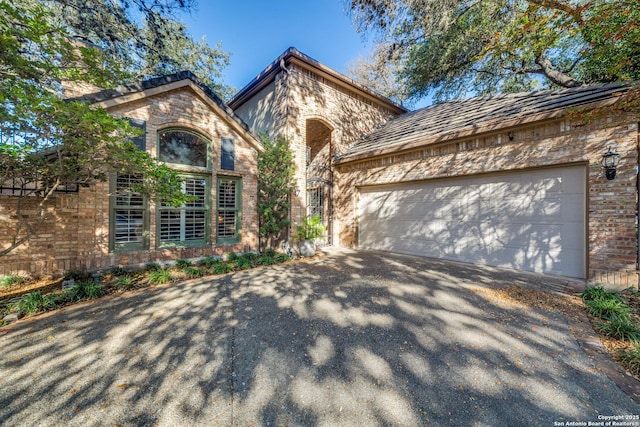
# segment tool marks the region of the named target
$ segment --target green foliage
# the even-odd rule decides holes
[[[183,271],[189,278],[198,278],[203,276],[204,274],[205,273],[196,267],[190,266],[184,268]]]
[[[40,291],[34,291],[36,292],[31,292],[22,296],[11,308],[14,311],[25,314],[33,314],[51,309],[56,306],[55,294],[49,294],[45,295]]]
[[[605,296],[611,293],[607,291],[601,286],[588,286],[580,295],[585,302],[593,300],[602,298],[603,297],[607,297]]]
[[[239,257],[238,255],[233,252],[229,252],[226,257],[226,260],[230,262],[232,262],[236,261]]]
[[[420,97],[435,91],[437,100],[465,96],[470,92],[485,94],[529,90],[544,87],[574,87],[584,83],[606,82],[625,79],[639,79],[640,72],[640,0],[562,1],[548,1],[526,0],[515,2],[492,0],[472,2],[428,0],[417,2],[408,2],[404,0],[349,0],[348,5],[351,15],[361,31],[373,31],[378,33],[380,42],[386,50],[385,57],[396,63],[399,68],[398,78],[407,84],[409,93],[415,97]]]
[[[134,289],[135,285],[133,278],[128,276],[124,276],[126,277],[120,277],[115,283],[115,287],[119,290],[124,291]]]
[[[271,257],[266,255],[262,255],[264,256],[259,257],[256,264],[264,266],[272,265],[276,264],[276,260],[273,260],[275,259]]]
[[[629,319],[630,311],[623,299],[617,295],[610,296],[605,296],[584,302],[588,312],[594,316],[605,319],[622,318]]]
[[[296,237],[299,240],[311,240],[322,237],[325,231],[325,226],[321,223],[321,219],[318,215],[311,218],[305,216],[302,219],[302,225],[297,226]]]
[[[150,263],[146,263],[145,265],[145,269],[143,269],[147,272],[150,272],[155,271],[162,270],[162,268],[160,264],[156,262],[152,262]]]
[[[618,353],[618,356],[621,362],[626,369],[636,376],[640,376],[640,347],[636,347],[630,350],[625,350]]]
[[[150,284],[163,284],[171,282],[172,278],[171,271],[167,269],[161,269],[155,270],[150,272],[148,276],[148,280]]]
[[[281,253],[277,253],[274,258],[277,263],[283,263],[291,260],[291,256],[290,258],[287,254]]]
[[[627,317],[614,317],[598,325],[598,330],[602,333],[611,337],[625,341],[636,343],[640,342],[640,331],[636,325]]]
[[[259,233],[262,246],[282,238],[284,232],[290,224],[289,213],[291,206],[291,196],[295,190],[296,182],[294,177],[295,169],[293,162],[293,155],[289,147],[289,143],[284,137],[280,136],[273,140],[262,134],[261,138],[265,150],[258,157],[258,197]]]
[[[250,261],[242,258],[239,259],[235,261],[235,269],[238,270],[245,270],[253,268],[254,266],[253,262]]]
[[[23,276],[17,275],[6,275],[1,277],[0,278],[0,286],[8,287],[16,285],[20,285],[25,283],[27,282],[27,278]]]
[[[222,261],[220,258],[214,257],[208,257],[199,261],[199,265],[208,268],[210,268],[217,264],[218,264]]]
[[[224,262],[220,262],[222,263],[215,264],[213,267],[213,272],[216,274],[225,274],[234,271],[234,265],[230,263]]]
[[[275,249],[270,247],[271,248],[267,248],[264,252],[264,255],[271,257],[275,257],[277,253]]]
[[[241,259],[244,260],[248,261],[252,263],[255,262],[258,257],[259,256],[255,253],[251,252],[246,252],[241,255]]]
[[[179,270],[183,270],[192,265],[192,263],[190,260],[182,259],[178,259],[175,264],[175,268]]]
[[[66,299],[70,301],[78,301],[86,299],[94,299],[99,297],[102,295],[103,289],[101,285],[91,282],[78,282],[66,290]]]
[[[204,42],[195,43],[171,17],[173,12],[190,9],[193,0],[137,0],[133,2],[122,0],[105,2],[98,0],[55,0],[44,2],[33,0],[22,0],[18,2],[0,1],[0,183],[10,178],[21,185],[19,197],[28,197],[36,201],[34,212],[26,215],[21,212],[23,204],[19,203],[11,215],[18,223],[13,234],[1,245],[0,256],[8,254],[36,235],[49,214],[45,206],[58,189],[67,185],[87,186],[106,180],[113,171],[141,173],[145,178],[135,190],[152,199],[161,199],[178,206],[188,200],[181,190],[180,175],[126,140],[138,134],[125,118],[114,118],[104,109],[79,100],[63,100],[60,91],[60,81],[92,84],[108,89],[120,83],[125,83],[151,70],[163,72],[183,70],[186,56],[191,56],[190,64],[202,64],[201,70],[210,69],[208,76],[215,80],[220,67],[226,65],[227,55],[219,49],[207,48]],[[88,43],[74,36],[79,34],[93,43]]]
[[[127,273],[125,269],[123,267],[119,266],[112,266],[110,270],[110,274],[114,276],[125,276]]]

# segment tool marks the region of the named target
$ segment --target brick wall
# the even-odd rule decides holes
[[[114,252],[109,249],[109,183],[98,183],[88,188],[81,188],[78,194],[58,194],[47,207],[47,217],[38,235],[20,248],[0,260],[0,274],[18,273],[39,274],[59,274],[70,269],[103,269],[115,265],[135,264],[156,261],[204,256],[257,249],[257,210],[256,149],[232,129],[224,118],[217,114],[189,88],[182,88],[113,107],[108,111],[117,116],[125,116],[146,121],[146,147],[153,157],[157,155],[157,131],[171,127],[181,127],[197,132],[211,141],[211,180],[211,246],[166,249],[157,247],[155,205],[150,202],[150,249],[145,251]],[[216,243],[216,179],[218,175],[242,177],[242,212],[241,241],[236,244],[220,245]],[[17,198],[6,196],[0,196],[0,236],[1,242],[7,242],[15,226],[15,205]],[[221,140],[224,136],[235,140],[235,171],[220,171]],[[186,173],[190,168],[182,168]],[[25,203],[35,203],[34,199]]]
[[[272,82],[237,109],[236,113],[256,131],[262,131],[272,137],[283,134],[289,141],[294,157],[298,195],[292,198],[292,225],[291,234],[295,233],[295,226],[306,213],[307,166],[306,161],[308,145],[312,147],[313,155],[318,158],[331,159],[331,154],[337,153],[395,114],[389,108],[365,98],[349,88],[326,79],[311,70],[295,64],[289,64],[286,72],[282,70]],[[334,216],[333,227],[334,243],[337,242],[337,230],[341,227]],[[318,135],[322,135],[326,132],[330,135],[326,143],[318,144]],[[330,179],[331,173],[321,173],[323,178]],[[330,170],[334,168],[333,163],[328,160],[327,165]]]
[[[336,213],[343,225],[339,232],[340,245],[352,247],[357,245],[357,188],[363,186],[478,174],[577,163],[588,164],[587,201],[588,235],[588,261],[589,277],[616,287],[638,284],[636,220],[636,168],[638,156],[638,125],[630,114],[624,117],[609,117],[587,125],[561,120],[550,121],[531,126],[507,129],[500,132],[424,146],[410,151],[338,165],[336,196]],[[609,181],[604,177],[601,165],[602,155],[611,144],[621,156],[616,180]]]

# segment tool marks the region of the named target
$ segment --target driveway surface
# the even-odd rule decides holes
[[[0,336],[0,424],[7,426],[85,426],[89,425],[156,426],[515,426],[606,425],[607,417],[617,416],[616,425],[639,425],[640,407],[600,371],[569,332],[568,321],[560,312],[551,312],[489,298],[484,290],[514,285],[563,290],[565,283],[558,279],[470,265],[374,252],[333,249],[321,258],[143,290],[114,296],[16,323]]]

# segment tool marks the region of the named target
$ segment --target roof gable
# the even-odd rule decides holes
[[[155,78],[148,79],[137,83],[119,86],[113,89],[109,89],[69,99],[70,100],[87,101],[94,105],[98,105],[106,109],[180,88],[188,87],[203,100],[237,132],[249,142],[255,148],[262,152],[263,147],[259,140],[251,131],[246,123],[218,96],[207,86],[202,82],[190,71],[182,71],[177,73]]]
[[[400,105],[358,83],[352,79],[340,73],[312,58],[300,52],[295,47],[290,47],[270,64],[250,82],[235,95],[229,102],[229,106],[234,110],[238,108],[269,84],[274,81],[277,74],[284,69],[287,65],[292,63],[311,70],[336,83],[365,97],[399,114],[409,111]]]
[[[392,119],[340,153],[338,163],[344,163],[385,154],[402,151],[463,137],[559,117],[567,113],[567,109],[586,106],[593,107],[613,104],[629,87],[623,84],[609,84],[597,86],[586,86],[568,89],[539,91],[534,92],[498,95],[448,101],[407,113]]]

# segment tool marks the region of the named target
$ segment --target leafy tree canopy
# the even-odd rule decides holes
[[[438,98],[458,97],[470,92],[482,94],[528,90],[538,87],[574,87],[583,84],[640,78],[640,0],[481,0],[467,1],[445,0],[349,0],[347,3],[352,17],[360,31],[372,31],[388,46],[387,53],[389,59],[397,59],[401,66],[401,77],[414,97],[423,96],[435,90]]]
[[[210,48],[204,41],[194,42],[173,16],[179,11],[188,11],[193,5],[193,0],[28,0],[14,1],[0,0],[0,186],[12,188],[12,194],[19,198],[15,214],[18,224],[11,241],[0,242],[0,256],[10,252],[36,234],[46,215],[45,207],[56,191],[69,184],[83,186],[106,180],[112,171],[135,172],[145,175],[144,183],[136,191],[177,204],[186,200],[180,189],[180,178],[174,171],[159,163],[127,141],[137,135],[126,119],[114,118],[103,109],[94,107],[85,102],[62,100],[62,81],[108,88],[147,75],[157,75],[188,68],[201,73],[201,78],[224,95],[226,87],[218,82],[221,68],[227,63],[228,55],[218,48]],[[21,210],[28,198],[31,212],[36,202],[35,214],[22,215]]]

